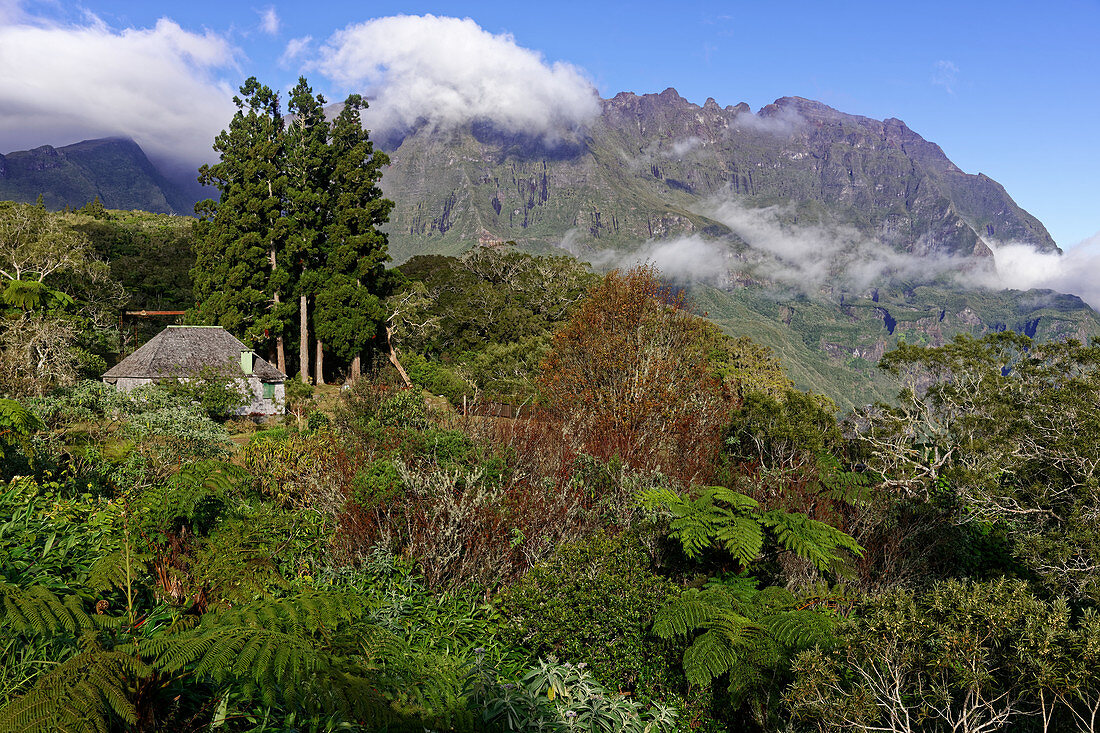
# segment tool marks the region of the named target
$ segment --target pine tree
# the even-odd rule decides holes
[[[197,226],[196,263],[193,273],[200,321],[221,325],[253,342],[273,342],[280,370],[286,371],[283,338],[295,314],[286,296],[298,297],[299,365],[302,381],[310,382],[310,335],[314,336],[314,379],[323,384],[323,357],[326,344],[357,373],[359,356],[379,330],[385,314],[380,298],[386,289],[387,240],[378,227],[386,221],[393,203],[383,198],[378,183],[389,158],[374,148],[359,116],[366,104],[359,95],[351,95],[331,124],[325,119],[325,97],[314,92],[302,77],[290,94],[288,108],[293,122],[284,126],[277,95],[251,78],[241,89],[237,115],[215,141],[214,149],[222,155],[218,164],[201,168],[199,181],[219,187],[220,201],[205,201],[197,208],[202,218]]]
[[[283,333],[287,325],[281,295],[287,284],[286,274],[277,268],[278,253],[284,248],[287,227],[282,212],[286,185],[284,127],[277,94],[252,77],[239,89],[242,96],[233,98],[238,110],[230,124],[215,140],[214,149],[222,156],[217,164],[200,168],[199,182],[219,189],[220,201],[206,200],[195,207],[201,219],[195,226],[195,264],[192,274],[198,306],[196,311],[201,322],[220,325],[255,344],[274,341],[277,351],[281,351]],[[280,352],[277,356],[281,368],[286,366]]]
[[[333,164],[328,206],[331,216],[325,228],[326,260],[323,268],[325,287],[318,295],[315,322],[319,339],[328,343],[339,356],[350,361],[352,379],[358,376],[360,354],[379,330],[386,316],[379,297],[386,290],[385,262],[389,261],[386,235],[377,228],[386,222],[394,204],[383,197],[378,183],[389,160],[383,152],[374,150],[368,131],[363,128],[360,113],[368,105],[359,95],[350,95],[332,125],[330,146]]]
[[[293,119],[287,132],[287,174],[288,180],[286,212],[290,234],[285,256],[289,270],[293,273],[296,293],[299,299],[299,329],[300,337],[299,362],[302,381],[309,382],[309,301],[321,283],[317,274],[323,261],[323,240],[325,223],[328,216],[326,194],[331,179],[332,157],[328,142],[328,127],[324,113],[325,98],[321,95],[314,95],[305,78],[301,77],[291,93],[288,107]],[[317,374],[318,383],[324,380]]]

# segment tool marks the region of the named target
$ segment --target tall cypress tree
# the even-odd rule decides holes
[[[389,164],[388,155],[375,149],[361,121],[361,112],[367,105],[360,95],[350,95],[331,126],[330,149],[333,158],[327,209],[330,215],[325,231],[324,287],[319,290],[316,299],[315,327],[320,339],[327,343],[337,355],[350,362],[352,379],[359,376],[360,354],[378,333],[385,316],[379,296],[386,287],[385,264],[389,259],[386,235],[378,228],[386,222],[394,204],[383,197],[379,185],[383,167]]]
[[[300,337],[299,360],[302,381],[309,382],[309,298],[315,295],[322,282],[318,274],[324,263],[324,229],[331,214],[328,209],[328,191],[331,179],[332,153],[328,140],[329,128],[324,115],[325,98],[319,94],[315,96],[303,76],[290,94],[289,111],[293,116],[287,135],[287,173],[288,180],[286,212],[290,233],[285,256],[290,271],[294,274],[295,290],[299,300],[299,321]],[[323,375],[317,372],[317,383],[323,383]]]
[[[217,187],[221,195],[218,202],[208,199],[195,206],[200,219],[195,226],[195,265],[192,271],[199,322],[220,325],[242,336],[253,345],[281,345],[287,316],[280,299],[287,282],[286,275],[277,269],[277,253],[283,249],[287,230],[282,211],[286,188],[284,127],[277,94],[251,77],[240,89],[241,96],[234,98],[237,110],[228,128],[216,137],[213,148],[221,155],[218,164],[200,167],[199,182]],[[278,354],[280,368],[285,368],[285,360]]]
[[[298,300],[297,317],[300,334],[299,366],[303,381],[310,381],[310,331],[316,336],[314,377],[322,383],[324,346],[351,365],[352,376],[358,376],[359,356],[379,331],[385,316],[380,298],[386,287],[387,239],[378,227],[386,222],[394,203],[383,198],[378,183],[389,157],[374,148],[359,116],[366,104],[359,95],[351,95],[331,125],[324,116],[325,97],[314,93],[303,77],[291,92],[288,107],[292,122],[284,126],[277,95],[251,77],[241,88],[242,98],[235,98],[238,110],[230,124],[216,139],[214,149],[222,156],[218,164],[200,169],[200,182],[219,188],[220,201],[206,200],[199,205],[200,219],[196,226],[196,265],[192,271],[201,322],[221,325],[256,344],[266,341],[275,349],[280,369],[286,372],[283,337],[294,319],[293,296]]]

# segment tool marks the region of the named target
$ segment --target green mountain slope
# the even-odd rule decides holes
[[[977,336],[994,331],[1013,330],[1041,341],[1072,338],[1085,342],[1100,335],[1100,316],[1076,296],[1044,291],[1014,291],[962,290],[930,285],[901,286],[873,289],[867,297],[785,297],[763,288],[719,289],[702,285],[691,288],[695,306],[731,334],[746,335],[778,352],[790,376],[799,387],[830,395],[843,410],[894,397],[899,387],[875,367],[882,355],[902,341],[912,344],[939,346],[961,333]]]
[[[1042,223],[1015,204],[1002,186],[986,176],[963,173],[937,147],[895,119],[880,121],[846,114],[807,99],[785,97],[753,114],[747,106],[692,105],[670,89],[658,95],[621,94],[603,102],[602,115],[585,130],[562,130],[554,141],[501,131],[484,122],[445,132],[424,127],[407,135],[394,149],[382,186],[396,204],[389,228],[391,251],[398,262],[423,252],[455,254],[477,244],[512,240],[533,252],[565,245],[575,254],[613,264],[630,262],[611,253],[648,252],[653,243],[695,234],[716,244],[706,285],[692,285],[696,305],[730,333],[747,336],[776,350],[799,386],[829,394],[845,409],[892,396],[897,388],[874,368],[881,355],[899,342],[941,344],[958,334],[1014,329],[1040,339],[1100,336],[1100,318],[1079,298],[1052,293],[975,290],[953,285],[942,268],[982,269],[992,267],[992,243],[1024,242],[1043,252],[1059,251]],[[798,282],[791,260],[757,249],[720,210],[728,203],[751,219],[767,206],[767,218],[792,242],[812,227],[845,234],[836,241],[875,243],[871,249],[826,254],[856,267],[885,252],[901,255],[906,268],[884,268],[875,282],[833,280]]]
[[[34,202],[40,194],[47,208],[79,207],[98,196],[105,207],[118,209],[136,209],[159,213],[194,214],[194,192],[187,192],[163,176],[149,160],[139,146],[130,139],[109,138],[85,141],[59,148],[48,146],[0,155],[0,200]]]
[[[624,93],[603,102],[602,115],[584,131],[564,130],[554,141],[501,131],[484,122],[445,132],[425,127],[405,137],[394,151],[382,188],[396,203],[389,230],[393,255],[398,261],[425,252],[455,253],[480,240],[512,240],[531,248],[558,245],[566,235],[578,249],[629,248],[643,241],[703,232],[717,237],[729,231],[706,213],[716,199],[736,201],[747,207],[790,205],[801,221],[825,221],[847,225],[902,252],[988,256],[985,240],[1026,242],[1046,252],[1057,248],[1042,224],[1015,204],[999,184],[985,176],[962,173],[938,148],[896,120],[878,121],[850,115],[802,98],[782,98],[754,115],[745,104],[722,108],[712,101],[695,106],[670,89],[660,94],[638,95]]]

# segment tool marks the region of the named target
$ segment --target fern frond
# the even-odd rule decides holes
[[[0,707],[0,733],[21,733],[65,731],[76,733],[108,733],[116,727],[114,722],[119,719],[131,724],[136,723],[136,711],[128,696],[128,690],[134,679],[150,676],[151,668],[129,654],[104,650],[93,644],[41,677],[30,691]]]
[[[733,516],[725,526],[719,529],[713,537],[743,566],[747,566],[758,558],[762,550],[764,539],[764,533],[760,522],[753,518],[738,516]]]
[[[773,529],[775,537],[780,546],[802,558],[812,562],[820,571],[826,571],[833,567],[840,558],[838,551],[842,549],[847,550],[857,555],[862,555],[863,549],[854,539],[845,533],[825,523],[811,519],[802,514],[777,511],[772,511],[761,514],[761,522]]]
[[[810,610],[791,610],[769,616],[762,620],[770,635],[778,642],[791,649],[804,649],[816,643],[833,632],[838,621],[835,616]]]
[[[684,636],[697,629],[719,620],[731,613],[728,596],[720,591],[688,589],[657,612],[654,617],[653,630],[660,638],[668,639],[677,636]]]
[[[76,635],[84,631],[94,628],[97,624],[83,609],[81,600],[75,596],[60,598],[43,586],[35,586],[25,589],[0,581],[0,623],[26,635],[47,636],[65,632]]]
[[[744,494],[735,491],[727,487],[719,486],[708,487],[707,491],[715,501],[720,501],[728,505],[737,512],[748,512],[758,508],[759,504],[756,500]]]
[[[738,663],[744,638],[748,631],[739,634],[737,628],[732,626],[712,629],[696,637],[692,644],[685,652],[683,659],[684,674],[692,685],[708,686],[712,680],[727,672]]]
[[[41,419],[32,411],[16,400],[0,398],[0,438],[7,439],[13,438],[18,439],[26,437],[45,427]]]
[[[637,500],[643,508],[650,510],[654,510],[660,507],[668,508],[675,504],[682,503],[682,499],[677,493],[666,487],[655,487],[646,489],[638,493]]]
[[[104,592],[125,588],[127,580],[127,562],[125,553],[120,550],[107,552],[96,559],[89,568],[86,584],[89,589]],[[131,576],[144,574],[149,571],[148,566],[153,558],[151,553],[131,550],[129,558]]]

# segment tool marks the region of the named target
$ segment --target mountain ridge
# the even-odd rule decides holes
[[[185,187],[170,180],[152,163],[138,144],[126,136],[89,139],[59,147],[44,145],[30,150],[9,152],[0,156],[0,199],[31,203],[41,195],[44,203],[49,209],[76,208],[97,198],[108,208],[142,210],[158,213],[194,214],[194,195]]]
[[[819,204],[815,217],[855,226],[862,232],[913,254],[989,255],[988,241],[1018,241],[1047,252],[1058,248],[1040,221],[1018,206],[1000,185],[984,174],[965,174],[936,146],[894,118],[880,121],[841,112],[821,103],[798,97],[782,97],[754,114],[745,103],[721,108],[711,99],[699,107],[669,88],[658,94],[620,93],[601,102],[601,115],[582,131],[564,129],[552,140],[501,130],[482,120],[442,132],[425,126],[406,134],[390,152],[392,163],[381,185],[397,204],[388,229],[395,260],[426,251],[456,252],[481,239],[512,240],[537,249],[557,245],[571,229],[582,251],[705,232],[721,236],[723,225],[699,211],[708,198],[727,197],[755,207],[790,205]]]

